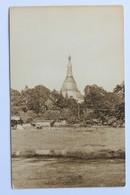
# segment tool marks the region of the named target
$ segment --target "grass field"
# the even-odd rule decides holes
[[[121,150],[125,151],[125,132],[124,128],[100,128],[102,127],[94,128],[96,127],[90,128],[81,128],[65,127],[57,128],[51,127],[50,129],[47,127],[40,130],[32,128],[33,129],[17,130],[12,130],[12,152],[20,151],[41,150],[50,150],[54,151],[59,150],[66,150],[71,152],[76,151],[82,151],[93,152],[103,150],[109,150],[114,151]]]
[[[85,128],[76,128],[68,127],[56,128],[53,127],[49,128],[44,128],[40,130],[34,129],[16,130],[12,130],[12,174],[13,184],[12,184],[14,188],[41,188],[64,187],[80,187],[123,186],[125,185],[125,159],[124,155],[125,149],[125,132],[124,128],[105,128],[101,127]],[[33,155],[37,153],[37,156]]]

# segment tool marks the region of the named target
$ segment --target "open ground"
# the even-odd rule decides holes
[[[14,188],[35,188],[58,187],[80,187],[113,186],[125,186],[125,133],[124,128],[98,127],[84,127],[80,128],[74,127],[45,127],[42,129],[38,130],[34,128],[30,128],[22,130],[12,130],[12,180],[13,178],[12,184]]]

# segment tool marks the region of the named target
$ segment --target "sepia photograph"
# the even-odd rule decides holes
[[[125,186],[125,98],[124,53],[124,19],[123,6],[47,6],[37,7],[10,7],[10,81],[11,143],[12,189],[53,188],[109,187],[121,187]]]

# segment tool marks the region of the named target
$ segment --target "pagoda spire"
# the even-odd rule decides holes
[[[68,78],[69,76],[73,76],[72,69],[71,59],[71,55],[69,55],[68,58],[67,73]]]
[[[73,76],[72,69],[71,57],[69,54],[68,58],[68,62],[67,69],[66,77],[62,85],[61,91],[62,95],[66,98],[70,98],[72,97],[79,102],[82,102],[83,100],[83,96],[80,91],[79,91],[75,80]]]

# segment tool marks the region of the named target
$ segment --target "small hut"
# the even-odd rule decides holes
[[[19,117],[21,116],[12,116],[11,119],[11,127],[17,127],[17,125],[21,125],[22,127],[23,123],[23,120]]]
[[[55,121],[56,120],[38,120],[35,122],[33,122],[30,124],[38,129],[42,129],[42,127],[52,127],[54,125]]]
[[[67,121],[65,120],[59,120],[55,122],[54,125],[56,127],[66,126],[67,125]]]

